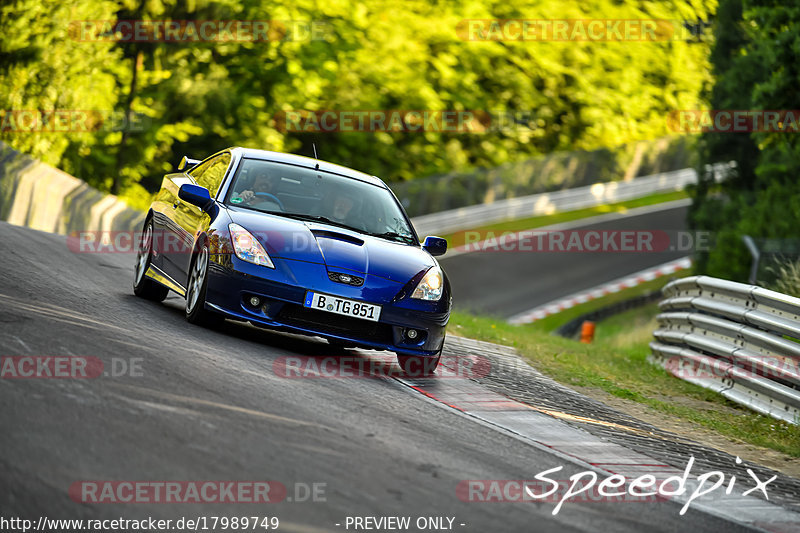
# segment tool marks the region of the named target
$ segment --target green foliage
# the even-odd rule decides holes
[[[116,3],[108,0],[94,0],[90,2],[63,2],[49,0],[5,2],[0,8],[0,20],[4,21],[0,43],[0,110],[30,111],[41,110],[84,110],[88,109],[111,110],[116,103],[115,77],[119,72],[120,53],[112,43],[84,43],[72,38],[69,33],[69,21],[97,18],[111,18],[115,16]],[[108,135],[93,133],[81,133],[66,135],[54,132],[28,133],[15,129],[12,123],[6,125],[0,137],[17,149],[30,154],[50,164],[71,168],[67,159],[75,160],[85,156],[96,145],[114,146]],[[64,157],[68,151],[72,155]]]
[[[594,0],[570,5],[557,0],[484,0],[388,3],[377,0],[286,1],[236,0],[148,0],[14,0],[0,8],[5,28],[0,40],[0,109],[91,109],[138,114],[147,118],[142,131],[103,131],[61,134],[0,131],[0,140],[62,168],[101,189],[141,199],[142,189],[153,191],[181,155],[205,156],[231,144],[309,154],[315,142],[322,158],[358,168],[393,182],[481,167],[495,167],[562,150],[595,150],[659,138],[669,133],[665,117],[670,110],[700,108],[700,92],[709,83],[707,43],[702,39],[660,42],[600,42],[464,41],[455,29],[464,18],[583,19],[587,18],[709,20],[716,3],[703,7],[689,0],[640,3],[633,0]],[[70,22],[82,20],[132,20],[247,20],[322,21],[327,25],[324,38],[251,42],[83,42],[69,35]],[[516,118],[484,133],[431,132],[378,132],[303,133],[282,131],[274,117],[283,110],[387,110],[470,110]],[[463,200],[471,198],[468,185],[452,192]]]
[[[779,264],[775,267],[776,280],[771,288],[779,292],[797,297],[800,297],[800,261],[796,260],[790,260]]]
[[[741,240],[743,234],[758,238],[795,238],[800,221],[800,188],[797,177],[800,172],[800,139],[796,133],[774,132],[755,132],[751,134],[707,133],[701,140],[701,164],[732,160],[737,162],[738,168],[734,175],[721,185],[721,194],[712,194],[711,176],[707,175],[696,190],[691,215],[691,223],[696,228],[717,232],[716,246],[710,252],[699,255],[697,266],[699,272],[746,282],[750,266],[750,256]],[[800,6],[775,0],[723,0],[719,7],[712,60],[716,80],[710,98],[710,109],[792,110],[797,108],[797,86],[800,81]]]

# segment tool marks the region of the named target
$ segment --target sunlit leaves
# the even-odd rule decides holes
[[[115,181],[121,191],[138,183],[151,191],[182,154],[202,157],[230,145],[310,153],[315,142],[322,157],[395,181],[476,167],[492,167],[559,150],[591,149],[664,136],[668,111],[701,107],[700,91],[709,83],[707,42],[652,42],[464,41],[455,29],[464,18],[649,19],[708,20],[715,3],[700,7],[688,0],[643,3],[635,0],[589,0],[575,4],[556,0],[463,0],[386,2],[382,0],[278,1],[244,0],[185,1],[173,0],[87,0],[67,2],[22,0],[1,9],[9,28],[0,39],[0,50],[10,65],[0,68],[0,108],[88,106],[113,109],[126,107],[151,119],[147,130],[124,135],[100,132],[78,136],[2,136],[13,145],[77,173],[81,178],[106,189]],[[325,38],[247,42],[213,42],[85,43],[68,39],[64,27],[72,20],[115,18],[157,20],[261,20],[326,24]],[[281,110],[384,110],[465,110],[493,114],[499,121],[485,133],[435,132],[363,132],[309,133],[280,131],[274,117]],[[133,69],[137,57],[141,62],[132,94]]]

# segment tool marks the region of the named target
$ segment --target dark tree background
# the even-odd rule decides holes
[[[800,141],[797,133],[788,132],[708,133],[703,135],[700,143],[702,165],[720,161],[737,161],[737,171],[718,187],[712,183],[712,177],[707,175],[696,190],[690,221],[694,228],[716,232],[716,246],[709,252],[700,254],[697,269],[702,273],[746,282],[751,262],[750,256],[742,241],[742,235],[772,239],[797,239],[800,235]],[[717,13],[714,44],[711,57],[715,82],[708,97],[710,109],[747,110],[798,110],[800,104],[800,4],[778,0],[721,0]]]

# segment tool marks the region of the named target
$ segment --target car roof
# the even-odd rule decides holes
[[[323,171],[332,173],[360,180],[377,186],[386,187],[385,183],[379,178],[353,169],[318,159],[292,154],[240,147],[233,147],[228,149],[232,152],[240,155],[245,158],[257,159],[294,165],[312,169],[318,168]]]

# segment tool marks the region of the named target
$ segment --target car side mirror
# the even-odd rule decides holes
[[[180,161],[176,169],[181,172],[200,163],[199,160],[192,159],[184,156]]]
[[[433,256],[437,256],[444,255],[447,249],[447,243],[446,239],[434,236],[429,236],[424,239],[423,249],[424,249]]]
[[[179,198],[187,202],[199,207],[204,211],[208,211],[213,203],[213,201],[210,196],[210,192],[204,187],[192,184],[185,184],[180,187],[178,194]]]

